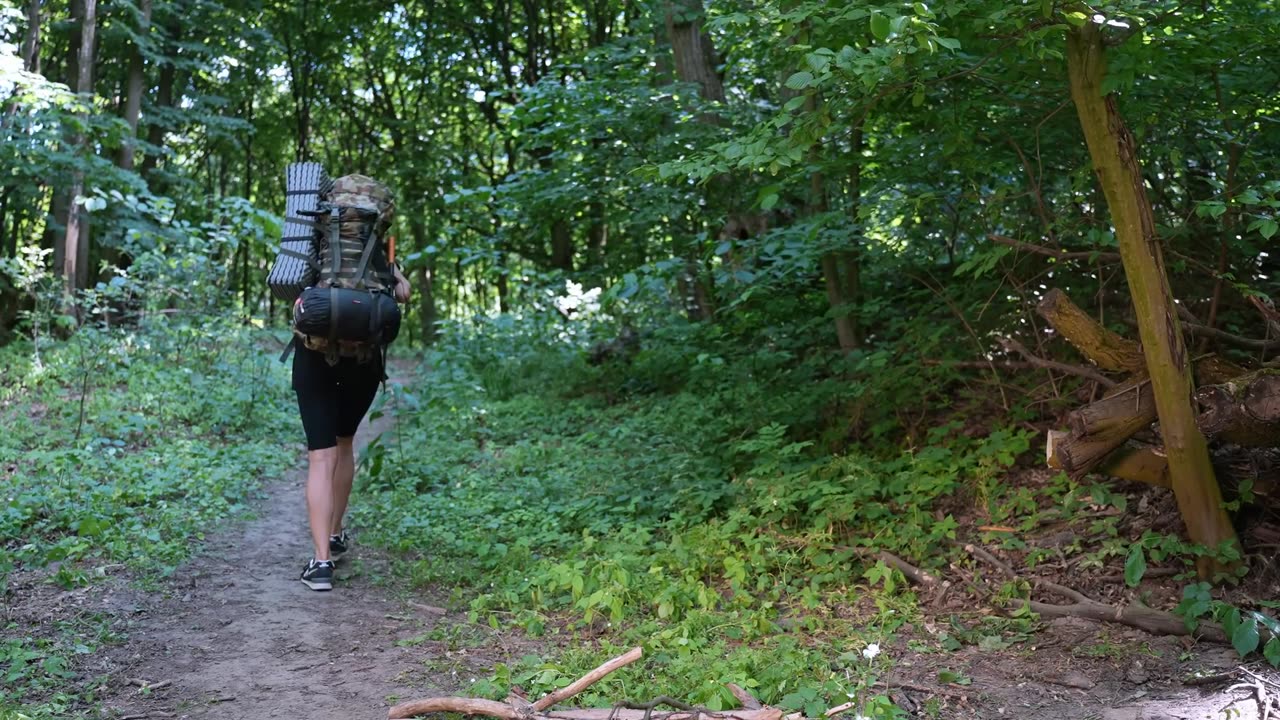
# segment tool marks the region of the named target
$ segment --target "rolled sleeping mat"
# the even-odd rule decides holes
[[[385,345],[397,338],[401,323],[401,312],[394,298],[389,293],[340,288],[321,288],[311,287],[303,291],[294,304],[294,328],[303,334],[321,338],[374,343]]]
[[[314,222],[307,214],[315,211],[323,185],[331,183],[321,165],[315,162],[290,163],[286,172],[286,203],[281,243],[267,279],[268,286],[276,297],[287,302],[293,302],[303,290],[317,281],[319,265],[318,251],[313,240]]]

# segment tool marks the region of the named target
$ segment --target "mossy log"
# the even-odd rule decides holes
[[[1139,344],[1123,337],[1105,328],[1072,302],[1062,290],[1055,288],[1049,291],[1037,306],[1037,312],[1064,338],[1101,369],[1114,372],[1145,373],[1145,360]]]

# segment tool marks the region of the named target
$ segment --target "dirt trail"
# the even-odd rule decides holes
[[[145,694],[133,685],[120,684],[109,690],[103,705],[119,717],[246,718],[306,717],[312,720],[356,720],[385,718],[389,703],[435,691],[422,674],[424,647],[397,647],[396,640],[423,635],[437,624],[451,620],[430,606],[393,600],[373,579],[386,562],[359,544],[339,563],[333,592],[313,592],[297,580],[310,550],[303,496],[304,471],[298,471],[270,487],[258,519],[210,536],[205,550],[174,575],[180,579],[160,593],[133,595],[126,644],[111,651],[114,677],[169,684]],[[358,452],[390,422],[389,415],[362,426],[356,441]]]

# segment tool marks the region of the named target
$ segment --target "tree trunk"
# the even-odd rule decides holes
[[[174,91],[177,79],[177,70],[174,62],[170,56],[161,64],[154,104],[158,108],[172,108],[174,104]],[[163,146],[167,129],[157,118],[148,118],[147,142],[151,147],[158,148]],[[167,54],[176,53],[176,47],[181,37],[182,27],[176,20],[165,25],[167,39],[165,45]],[[159,152],[153,151],[144,156],[140,173],[151,183],[153,173],[158,164]],[[153,186],[153,191],[157,189]]]
[[[572,272],[574,268],[573,264],[574,248],[571,226],[567,220],[562,217],[553,221],[551,229],[551,253],[552,267],[568,272]]]
[[[87,223],[82,222],[83,207],[75,201],[83,191],[83,173],[77,169],[73,174],[70,194],[70,204],[67,215],[65,247],[63,262],[64,290],[65,300],[69,310],[75,291],[83,286],[82,275],[85,269],[81,266],[83,258],[87,256],[88,244],[87,230]],[[81,35],[77,69],[77,91],[87,102],[92,96],[92,75],[94,55],[94,39],[96,27],[96,0],[81,0]],[[83,151],[85,137],[79,133],[73,143],[78,152]]]
[[[597,198],[592,200],[588,206],[589,225],[587,232],[587,265],[591,270],[599,272],[604,270],[605,251],[608,238],[608,229],[605,214],[605,206],[603,201]]]
[[[40,48],[41,0],[28,0],[27,13],[27,26],[22,47],[23,66],[26,71],[37,74],[40,72]]]
[[[124,116],[129,129],[121,148],[118,166],[126,170],[133,170],[135,166],[135,145],[145,81],[144,73],[145,69],[141,45],[136,42],[131,45],[130,52]],[[150,31],[152,0],[140,0],[138,8],[140,14],[137,32],[140,37],[145,37]]]
[[[1133,302],[1169,465],[1170,479],[1190,539],[1211,549],[1239,544],[1222,503],[1222,496],[1211,465],[1206,440],[1196,424],[1192,404],[1191,364],[1183,339],[1136,153],[1136,140],[1125,125],[1112,96],[1101,94],[1106,62],[1101,29],[1091,22],[1067,34],[1067,60],[1071,91],[1092,161],[1110,210]],[[1230,569],[1207,555],[1197,563],[1202,579]]]
[[[675,62],[676,75],[680,81],[697,85],[703,98],[720,103],[726,101],[722,80],[716,69],[717,61],[715,48],[709,36],[702,29],[703,12],[702,0],[666,0],[666,24]]]

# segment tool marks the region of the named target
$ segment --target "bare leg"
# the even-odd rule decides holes
[[[353,437],[338,437],[337,442],[337,457],[333,476],[332,495],[332,512],[329,533],[335,535],[341,532],[343,525],[343,519],[348,503],[353,484],[354,472],[354,464]]]
[[[329,560],[329,529],[334,510],[334,495],[335,477],[340,451],[337,446],[323,449],[310,451],[308,455],[308,473],[305,493],[310,527],[314,548],[314,559],[319,560]]]

